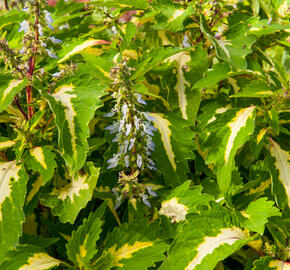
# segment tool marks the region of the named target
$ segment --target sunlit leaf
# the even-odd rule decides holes
[[[188,222],[184,223],[176,237],[169,251],[168,256],[159,269],[166,270],[176,269],[199,270],[207,269],[209,270],[214,269],[217,263],[225,258],[234,252],[238,250],[250,240],[243,230],[234,224],[233,218],[231,222],[230,213],[218,207],[215,207],[207,212],[203,212],[199,215],[195,215],[189,218]]]
[[[159,133],[154,136],[154,140],[156,144],[156,150],[153,155],[156,156],[156,160],[158,169],[164,173],[165,182],[169,185],[176,186],[182,183],[186,178],[186,174],[188,171],[188,167],[187,160],[194,157],[192,150],[194,148],[193,139],[194,134],[189,128],[189,124],[186,120],[167,114],[166,116],[162,114],[154,113],[149,114],[155,119],[154,126],[158,129]]]
[[[87,219],[85,219],[82,225],[78,227],[78,230],[73,232],[71,238],[68,242],[67,246],[67,251],[69,259],[81,268],[86,267],[89,263],[90,259],[97,253],[96,242],[99,238],[99,234],[101,233],[101,215],[99,215],[99,208],[95,213],[91,213]],[[106,205],[104,205],[105,210]]]
[[[4,257],[6,252],[17,245],[18,239],[21,234],[22,230],[22,223],[24,222],[24,218],[23,207],[26,194],[26,185],[28,178],[24,170],[21,165],[17,165],[16,161],[13,161],[0,164],[0,263]]]
[[[218,171],[217,175],[219,186],[222,192],[226,192],[229,187],[231,180],[231,174],[234,167],[235,157],[237,150],[249,139],[249,135],[253,133],[255,125],[255,106],[244,108],[238,111],[236,111],[234,115],[232,113],[228,114],[228,120],[222,113],[219,119],[221,120],[215,120],[209,124],[209,130],[213,130],[212,134],[209,137],[206,145],[210,147],[210,150],[208,154],[207,160],[208,164],[213,162],[217,164]],[[214,144],[215,146],[211,148]]]
[[[12,103],[13,99],[25,86],[27,82],[27,79],[22,79],[24,80],[18,79],[14,79],[10,76],[6,74],[7,75],[1,75],[0,84],[0,112],[1,112],[5,109]]]
[[[244,212],[242,212],[243,216],[247,218],[244,222],[246,227],[252,231],[258,232],[261,234],[263,234],[265,226],[267,222],[269,217],[274,216],[280,216],[281,214],[277,208],[273,206],[274,202],[270,201],[269,200],[268,202],[266,198],[261,198],[256,201],[251,202],[247,208]]]
[[[59,217],[62,222],[67,222],[74,223],[75,220],[80,210],[86,206],[88,202],[92,197],[95,186],[96,186],[99,175],[100,168],[96,168],[91,164],[89,164],[84,167],[85,173],[81,172],[73,175],[72,178],[67,179],[67,183],[61,187],[57,186],[49,193],[42,194],[43,203],[47,206],[52,208],[52,212]]]
[[[77,77],[75,78],[69,78],[59,84],[54,94],[49,95],[43,91],[44,96],[48,101],[55,116],[59,134],[59,144],[63,157],[67,163],[71,173],[75,172],[81,168],[85,161],[87,153],[89,149],[87,141],[87,137],[89,136],[89,130],[88,123],[93,117],[96,109],[102,106],[102,102],[99,98],[105,94],[104,89],[105,91],[106,86],[98,84],[100,83],[85,77],[79,81]]]
[[[51,151],[52,149],[46,146],[40,147],[42,146],[38,146],[33,148],[28,151],[27,152],[24,158],[25,162],[29,169],[40,173],[43,179],[43,184],[44,184],[49,181],[52,177],[54,173],[54,170],[57,164],[56,165],[55,158],[55,154]]]
[[[112,261],[112,266],[116,267],[116,269],[139,270],[148,269],[148,267],[153,266],[154,262],[161,261],[164,257],[163,253],[168,249],[167,243],[159,238],[160,229],[157,223],[152,223],[148,225],[146,221],[140,221],[128,224],[123,224],[120,228],[116,228],[109,236],[104,249],[111,255]]]
[[[164,195],[161,203],[161,207],[159,213],[166,216],[171,219],[175,222],[179,222],[185,220],[188,213],[193,213],[197,211],[197,205],[207,205],[209,201],[214,199],[209,195],[205,194],[201,194],[202,188],[201,186],[196,186],[190,187],[190,181],[186,181],[186,182]]]
[[[289,161],[290,157],[289,153],[282,149],[278,143],[271,139],[270,142],[271,143],[270,148],[269,167],[271,174],[273,187],[273,191],[278,204],[280,208],[290,208],[290,166]]]

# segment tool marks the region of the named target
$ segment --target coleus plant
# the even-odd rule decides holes
[[[0,270],[57,269],[160,269],[164,270],[195,269],[289,269],[289,217],[290,195],[289,133],[289,17],[287,0],[212,1],[135,0],[94,0],[84,3],[59,0],[51,7],[43,0],[5,1],[0,14],[1,41],[0,132]]]

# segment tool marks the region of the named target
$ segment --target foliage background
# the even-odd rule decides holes
[[[289,2],[285,0],[220,1],[126,0],[94,0],[87,3],[59,1],[52,7],[41,0],[25,2],[7,1],[0,12],[1,41],[0,132],[0,269],[147,269],[289,269],[289,207],[290,199],[289,128]],[[129,167],[124,153],[116,156],[127,137],[136,138],[135,145],[128,153]],[[129,107],[130,128],[119,128],[125,102]],[[141,131],[132,121],[134,113],[140,115]],[[112,126],[117,123],[118,141],[113,143]],[[148,146],[152,136],[151,150]]]

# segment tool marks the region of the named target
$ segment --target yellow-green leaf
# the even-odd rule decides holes
[[[28,258],[27,263],[19,268],[19,270],[45,270],[50,269],[59,265],[60,265],[61,261],[54,258],[50,256],[46,253],[40,252],[41,253],[36,253],[31,257]]]

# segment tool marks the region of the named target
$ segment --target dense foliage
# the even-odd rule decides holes
[[[168,0],[94,0],[85,3],[58,1],[55,6],[48,6],[45,0],[5,1],[0,14],[1,41],[0,104],[0,270],[59,269],[126,269],[130,270],[155,269],[165,270],[256,269],[289,269],[289,233],[288,228],[290,215],[289,112],[289,22],[287,0],[214,1],[210,0],[176,1]]]

